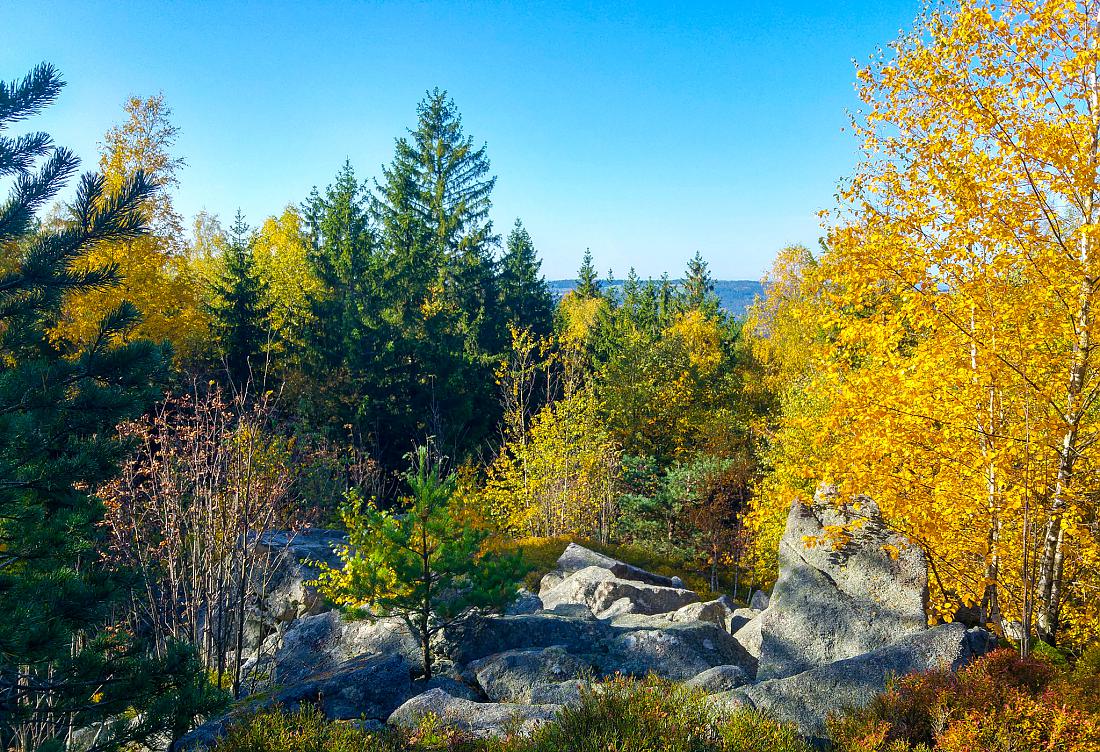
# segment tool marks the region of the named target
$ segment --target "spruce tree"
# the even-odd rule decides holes
[[[136,415],[153,399],[155,378],[167,363],[164,351],[146,340],[126,341],[138,318],[135,307],[122,302],[99,323],[97,336],[79,350],[53,341],[46,332],[59,321],[64,296],[115,285],[119,277],[114,267],[84,269],[76,262],[96,244],[134,239],[146,231],[147,211],[156,186],[139,171],[110,194],[101,175],[84,174],[64,221],[39,229],[36,214],[77,170],[77,159],[42,132],[0,139],[0,175],[15,182],[0,213],[0,614],[0,748],[61,749],[72,730],[107,723],[92,749],[106,749],[162,731],[181,733],[207,700],[194,657],[179,649],[157,659],[147,657],[140,643],[110,621],[114,604],[127,599],[127,580],[110,565],[101,521],[102,508],[93,491],[113,475],[123,449],[115,429],[119,421]],[[0,130],[40,111],[57,97],[63,84],[54,67],[42,64],[22,80],[0,85]]]
[[[253,234],[239,209],[230,229],[224,255],[224,265],[220,277],[215,281],[211,306],[212,330],[230,382],[236,388],[243,388],[258,368],[268,340],[268,307],[266,301],[266,288],[255,267],[253,252]]]
[[[717,315],[721,303],[715,292],[715,286],[707,263],[698,251],[688,263],[686,276],[681,289],[679,303],[682,310],[699,310],[708,315]]]
[[[480,147],[464,132],[459,111],[445,92],[435,89],[418,106],[417,126],[396,141],[394,157],[375,186],[374,217],[381,234],[382,258],[378,267],[379,288],[388,321],[397,327],[392,361],[394,382],[399,379],[405,394],[384,408],[401,421],[401,431],[386,430],[388,437],[407,443],[409,438],[433,437],[455,456],[466,457],[491,431],[499,414],[485,406],[493,404],[492,370],[508,340],[506,322],[498,309],[499,296],[492,253],[498,241],[488,215],[494,183],[484,144]]]
[[[595,269],[593,256],[590,249],[586,248],[585,253],[582,260],[582,264],[578,271],[578,283],[575,289],[576,294],[583,298],[594,298],[600,296],[600,287],[598,279],[598,275]]]
[[[504,256],[500,261],[499,285],[501,314],[507,322],[519,328],[526,328],[540,336],[549,335],[553,325],[553,298],[541,272],[541,264],[531,237],[518,218],[507,239]]]

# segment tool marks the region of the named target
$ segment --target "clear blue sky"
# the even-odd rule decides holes
[[[73,149],[92,167],[101,135],[120,119],[127,95],[163,92],[182,131],[176,150],[187,161],[175,205],[188,219],[203,207],[227,219],[239,206],[253,224],[329,181],[347,156],[362,176],[375,175],[392,154],[393,139],[414,121],[416,103],[431,86],[450,90],[474,139],[487,142],[497,183],[493,218],[502,233],[520,216],[536,240],[548,278],[573,277],[585,247],[591,247],[599,269],[622,275],[633,265],[644,276],[679,272],[696,249],[704,254],[718,278],[757,278],[783,244],[814,244],[820,233],[816,211],[831,205],[837,181],[850,170],[856,153],[845,112],[855,107],[853,58],[862,61],[912,23],[918,0],[683,3],[479,2],[181,2],[0,0],[0,77],[11,80],[42,59],[58,66],[69,83],[59,103],[31,124]]]

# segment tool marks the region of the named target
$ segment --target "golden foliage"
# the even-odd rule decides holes
[[[796,496],[805,496],[819,479],[838,482],[847,493],[867,493],[878,500],[890,523],[920,543],[931,556],[936,603],[945,615],[961,603],[981,604],[991,618],[1022,618],[1034,611],[1041,634],[1050,639],[1061,621],[1066,639],[1084,641],[1098,629],[1094,611],[1100,576],[1095,566],[1100,539],[1096,509],[1098,428],[1093,401],[1100,388],[1092,352],[1096,338],[1097,229],[1100,224],[1100,157],[1095,7],[1084,3],[967,0],[954,9],[927,13],[915,30],[858,73],[865,113],[855,123],[867,156],[840,194],[844,202],[817,268],[803,268],[798,286],[787,285],[788,253],[761,313],[770,336],[759,348],[778,373],[792,374],[803,399],[788,396],[775,441],[788,443],[773,458],[776,470],[759,498],[756,525],[768,529]]]

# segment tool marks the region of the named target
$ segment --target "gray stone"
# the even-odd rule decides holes
[[[606,634],[606,625],[593,619],[577,619],[544,612],[539,614],[494,617],[490,616],[475,616],[445,628],[443,632],[443,648],[452,659],[464,665],[481,658],[511,650],[560,646],[571,653],[587,653],[598,640]]]
[[[346,543],[348,538],[343,531],[315,528],[307,528],[296,531],[279,530],[267,532],[260,536],[257,547],[265,565],[257,567],[253,579],[253,588],[258,595],[249,606],[246,628],[249,648],[256,648],[268,635],[281,631],[287,624],[303,616],[319,613],[327,608],[324,599],[309,582],[316,579],[321,570],[311,562],[323,562],[330,566],[339,566],[340,560],[334,549]]]
[[[620,674],[639,677],[650,674],[681,681],[689,679],[710,668],[723,665],[739,665],[750,677],[756,673],[756,661],[723,629],[710,622],[668,623],[662,628],[624,629],[614,628],[616,634],[605,641],[606,653],[595,656],[604,675]]]
[[[680,577],[667,577],[649,572],[639,567],[619,561],[609,556],[586,549],[581,545],[570,543],[558,558],[557,568],[542,578],[539,590],[540,596],[557,586],[568,576],[592,565],[606,570],[620,579],[628,579],[635,582],[664,587],[683,588],[684,584]]]
[[[530,695],[530,704],[574,705],[580,702],[582,692],[591,687],[590,683],[583,680],[573,679],[551,684],[542,684],[532,687]]]
[[[769,595],[765,591],[759,590],[753,593],[749,602],[749,607],[757,611],[762,611],[767,609],[769,605],[770,599]]]
[[[733,632],[733,637],[742,647],[747,653],[755,658],[759,658],[761,653],[762,641],[762,632],[761,634],[762,620],[761,615],[757,615],[739,628]]]
[[[315,704],[331,720],[358,718],[384,719],[411,695],[412,685],[408,664],[402,656],[394,654],[364,656],[350,660],[330,671],[317,674],[303,682],[274,693],[274,702],[292,711],[304,703]]]
[[[354,657],[373,654],[392,654],[401,656],[412,666],[420,661],[420,648],[417,640],[399,619],[385,619],[376,621],[343,619],[337,610],[296,619],[287,629],[267,666],[270,670],[267,684],[288,685],[301,681],[314,674],[331,670]]]
[[[546,613],[550,613],[555,615],[579,619],[594,619],[595,617],[590,608],[586,605],[582,603],[558,603],[552,608],[546,610]]]
[[[826,735],[825,720],[829,714],[864,706],[885,689],[888,678],[935,669],[958,669],[974,658],[989,651],[995,643],[990,634],[979,629],[968,631],[962,624],[949,624],[906,636],[891,645],[863,655],[839,660],[789,677],[769,680],[714,696],[715,701],[727,708],[752,707],[780,721],[796,723],[804,736],[823,741]]]
[[[692,591],[619,578],[607,569],[596,566],[590,566],[572,573],[551,589],[542,591],[540,597],[545,609],[556,612],[564,604],[583,604],[600,618],[626,613],[654,614],[671,612],[700,599]]]
[[[228,728],[256,711],[278,706],[294,712],[304,704],[316,705],[330,720],[359,719],[384,720],[412,694],[413,686],[406,661],[399,655],[373,655],[359,657],[346,662],[329,671],[322,672],[292,686],[250,698],[228,713],[205,722],[172,744],[172,752],[188,752],[212,747],[225,733]]]
[[[759,616],[760,612],[750,608],[739,608],[732,611],[729,616],[729,619],[726,625],[726,629],[732,634],[736,633],[751,621]]]
[[[591,670],[592,664],[567,652],[560,645],[544,648],[508,651],[472,662],[467,668],[467,672],[473,675],[488,698],[497,702],[512,702],[533,703],[532,690],[539,685],[556,684]]]
[[[596,566],[590,566],[569,574],[555,586],[548,590],[542,589],[539,596],[545,610],[552,610],[561,604],[583,604],[591,608],[594,601],[594,595],[599,585],[606,581],[618,579],[608,569]]]
[[[684,589],[660,586],[614,578],[598,583],[588,604],[597,617],[602,617],[614,607],[616,602],[626,598],[632,605],[632,612],[643,614],[663,614],[675,611],[686,605],[699,601],[698,595],[692,591]]]
[[[518,615],[535,613],[543,609],[544,605],[538,595],[535,594],[525,588],[520,588],[517,592],[517,596],[515,600],[505,608],[504,613],[510,615]]]
[[[713,623],[729,632],[729,625],[734,613],[729,600],[724,596],[715,600],[707,602],[696,602],[680,608],[669,615],[672,621],[679,622],[704,621]]]
[[[780,575],[771,595],[769,608],[760,616],[762,638],[759,675],[761,680],[790,676],[813,667],[877,650],[904,636],[926,629],[927,563],[920,549],[886,527],[875,503],[867,497],[858,497],[848,504],[837,505],[835,494],[825,487],[810,506],[793,503],[779,550]],[[804,538],[824,536],[826,528],[849,530],[849,540],[839,548],[826,543],[807,548]]]
[[[751,678],[740,665],[723,665],[706,670],[685,682],[686,686],[699,689],[710,694],[724,692],[738,688],[751,682]]]
[[[412,683],[410,695],[417,695],[438,688],[443,690],[453,697],[475,701],[482,701],[486,699],[484,695],[475,688],[454,677],[445,675],[435,675],[430,679],[426,680],[421,678]]]
[[[522,734],[529,734],[540,725],[551,720],[558,709],[559,705],[527,705],[507,703],[480,703],[453,697],[441,689],[436,688],[410,699],[395,710],[387,721],[392,725],[414,729],[425,715],[432,715],[446,725],[479,737],[488,737],[515,730]]]

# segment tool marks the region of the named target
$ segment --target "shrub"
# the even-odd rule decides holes
[[[319,710],[307,705],[297,712],[287,713],[280,709],[266,710],[247,717],[230,728],[227,734],[214,748],[214,752],[400,752],[403,748],[399,741],[391,735],[364,731],[353,724],[329,722]]]
[[[1058,750],[1062,752],[1100,752],[1100,717],[1095,715],[1097,685],[1090,685],[1088,677],[1096,675],[1083,660],[1079,676],[1072,675],[1040,657],[1021,658],[1012,650],[998,650],[955,673],[945,670],[910,676],[897,682],[865,708],[829,720],[829,730],[837,752],[907,752],[921,750],[1011,752]]]
[[[810,747],[800,739],[794,728],[771,721],[752,711],[739,712],[724,718],[704,693],[681,685],[653,678],[642,681],[618,679],[585,692],[577,705],[564,708],[554,722],[539,729],[531,739],[514,747],[517,752],[810,752]]]

